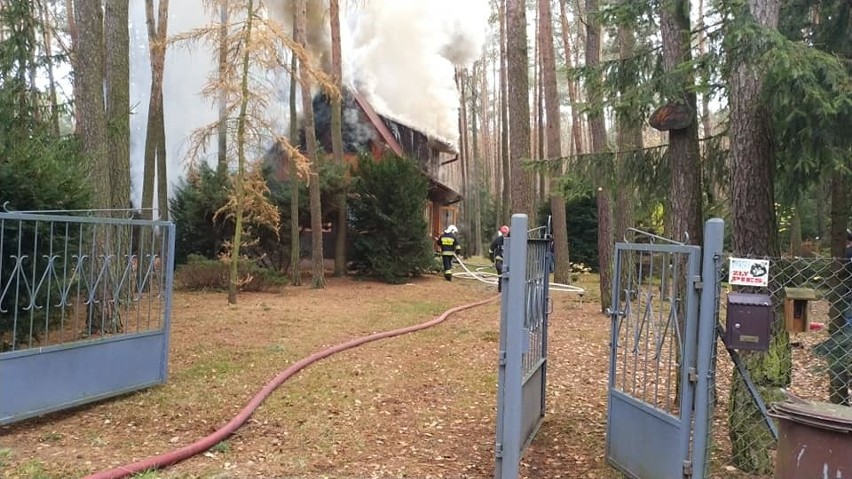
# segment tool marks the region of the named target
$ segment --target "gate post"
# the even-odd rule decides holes
[[[712,404],[716,401],[712,396],[715,383],[716,314],[719,291],[719,280],[717,270],[717,263],[723,251],[724,231],[724,220],[717,218],[712,218],[705,223],[702,268],[702,280],[703,286],[701,293],[698,328],[697,382],[695,396],[695,418],[693,464],[693,477],[704,478],[710,449],[711,420]]]
[[[515,479],[519,477],[519,468],[521,449],[523,368],[522,363],[523,348],[527,337],[523,331],[526,312],[526,300],[527,243],[528,217],[522,214],[513,214],[511,221],[511,231],[515,233],[505,240],[509,242],[505,250],[507,268],[500,279],[504,284],[502,302],[499,373],[497,424],[497,441],[495,449],[495,479]]]

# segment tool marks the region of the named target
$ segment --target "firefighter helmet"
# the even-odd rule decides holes
[[[499,232],[504,236],[506,236],[509,234],[510,230],[508,226],[506,225],[504,225],[499,228]]]
[[[454,225],[449,225],[445,231],[447,233],[454,234],[458,233],[458,228]]]

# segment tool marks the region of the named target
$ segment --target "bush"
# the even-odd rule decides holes
[[[176,288],[193,291],[205,291],[209,290],[224,291],[228,289],[229,281],[229,266],[227,262],[216,260],[211,260],[199,255],[189,255],[185,264],[180,265],[176,268],[174,281]],[[260,267],[252,261],[244,261],[239,264],[239,271],[240,283],[238,287],[239,291],[252,292],[275,290],[287,283],[287,278],[271,269]]]
[[[570,261],[574,264],[582,264],[589,267],[595,272],[599,271],[597,205],[595,195],[588,194],[574,197],[566,202],[566,213]],[[539,212],[540,224],[544,224],[551,211],[550,202],[543,204]]]
[[[357,171],[354,175],[350,202],[352,250],[350,256],[353,270],[359,275],[378,278],[389,283],[400,283],[430,271],[433,264],[433,256],[427,223],[424,213],[428,189],[428,182],[417,164],[410,160],[388,154],[379,162],[363,153],[359,158]]]

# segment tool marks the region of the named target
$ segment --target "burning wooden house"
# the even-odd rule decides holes
[[[448,225],[458,223],[458,204],[462,197],[462,175],[458,152],[450,145],[413,128],[378,114],[364,98],[355,92],[345,91],[343,96],[342,119],[342,131],[345,161],[355,163],[359,153],[369,152],[379,161],[387,150],[418,162],[429,181],[428,201],[424,214],[427,219],[430,233],[433,237],[438,236]],[[323,94],[318,94],[313,101],[315,129],[319,146],[327,152],[331,152],[331,108],[329,99]],[[327,257],[333,256],[333,233],[329,225],[325,233],[324,249]],[[286,169],[282,167],[277,175],[282,179],[287,176]],[[309,241],[310,235],[305,235],[304,240]]]

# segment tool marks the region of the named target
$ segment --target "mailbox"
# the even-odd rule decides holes
[[[785,318],[785,327],[788,332],[808,332],[810,327],[809,308],[809,302],[817,299],[815,290],[806,288],[788,288],[785,288],[784,312]]]
[[[731,293],[728,296],[725,341],[726,346],[731,349],[764,351],[768,349],[773,318],[772,303],[769,294]]]

